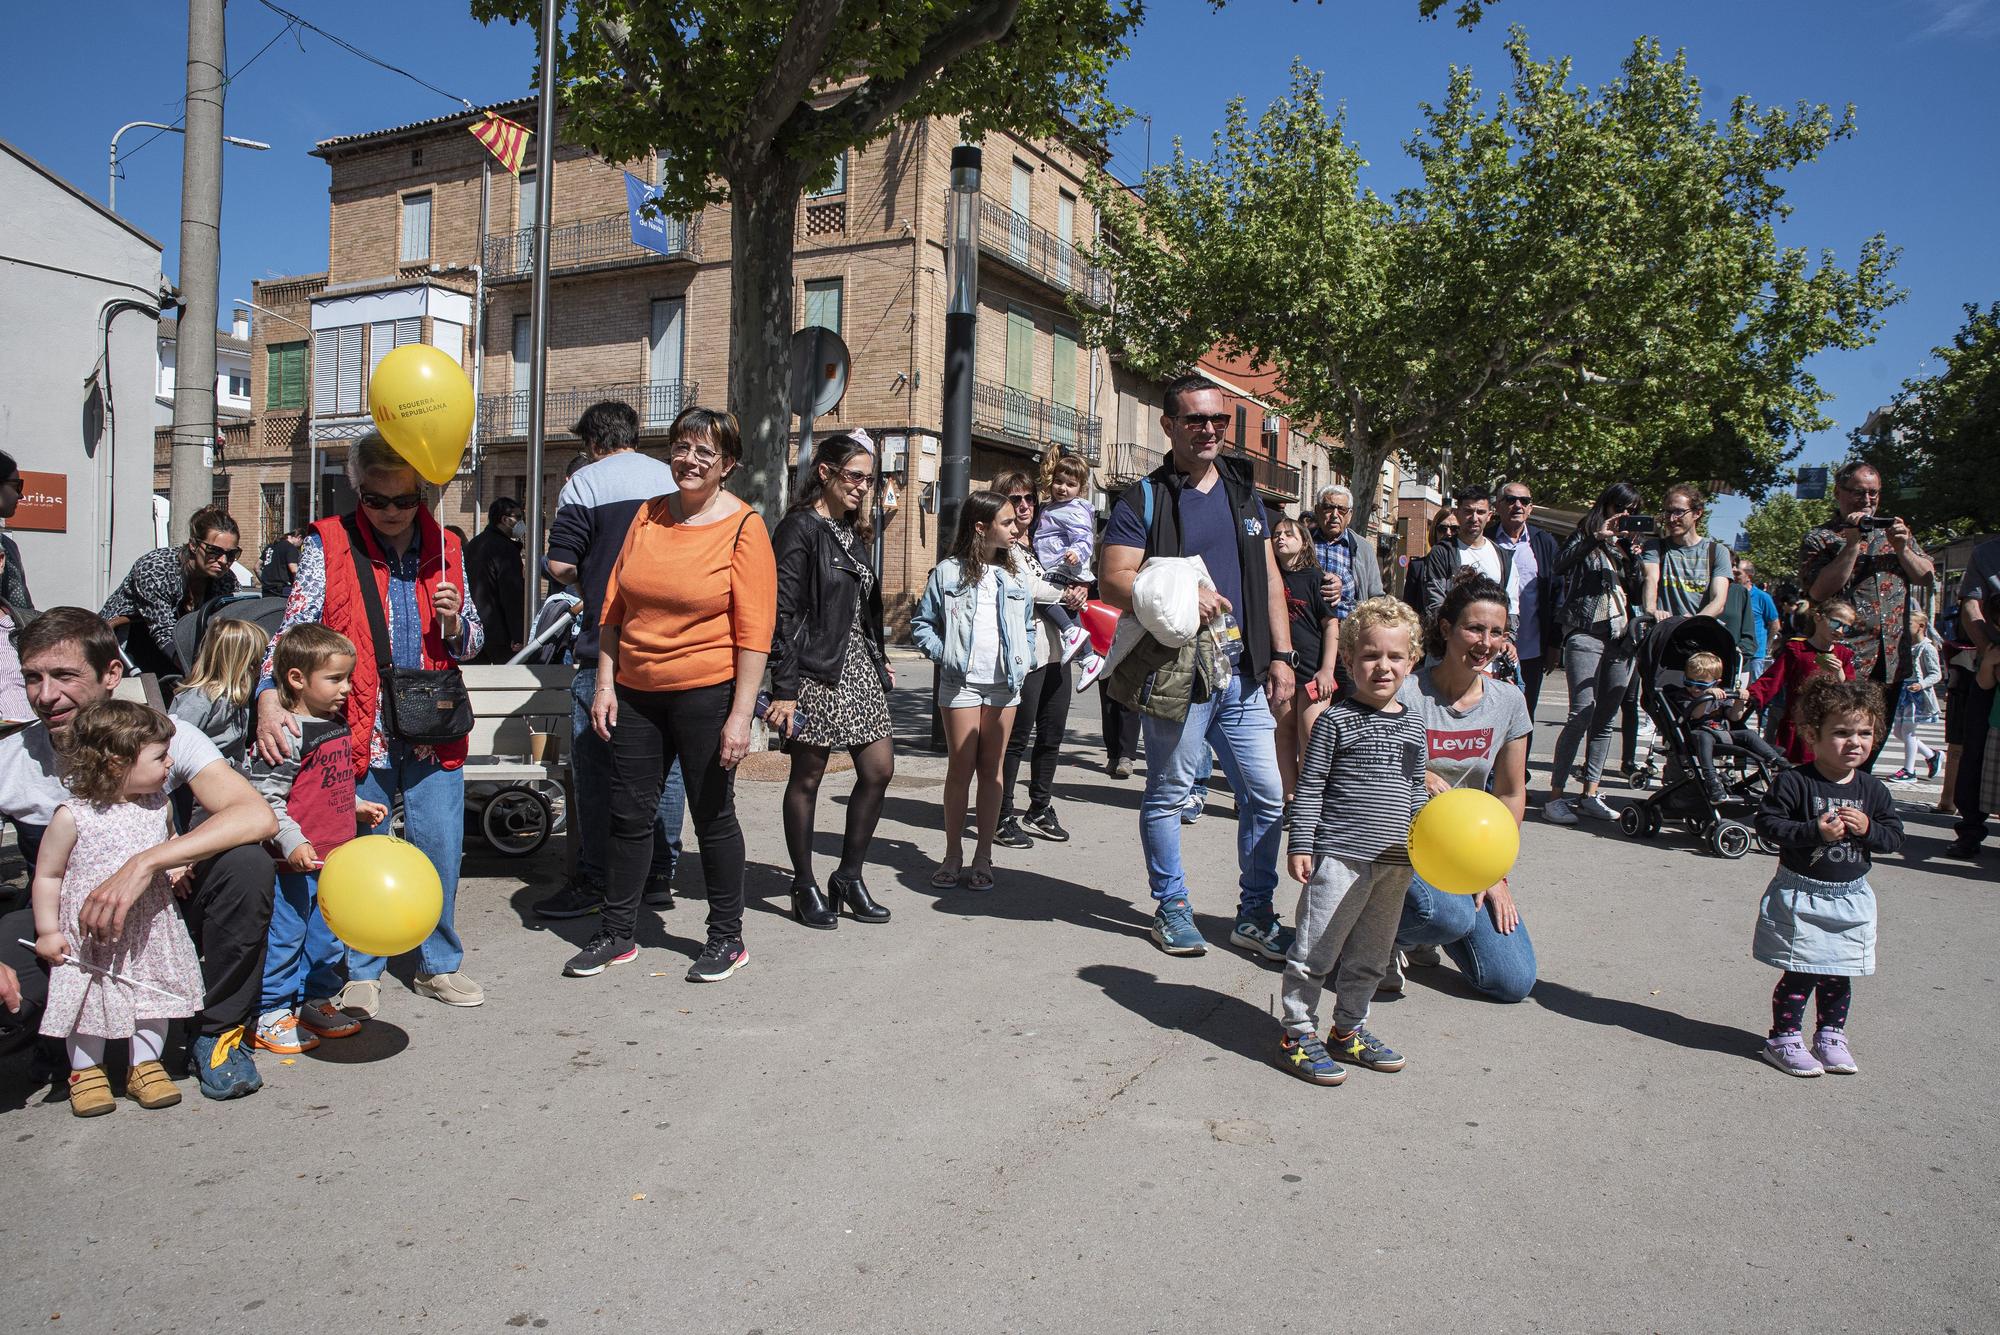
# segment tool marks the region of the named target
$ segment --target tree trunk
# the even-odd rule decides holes
[[[1365,536],[1371,536],[1385,525],[1378,523],[1374,502],[1380,491],[1381,468],[1393,451],[1385,435],[1362,435],[1355,433],[1344,442],[1353,465],[1348,486],[1355,498],[1355,512],[1350,518],[1350,524]],[[1393,527],[1393,506],[1386,527]]]
[[[760,510],[773,530],[785,506],[790,460],[790,342],[793,329],[793,270],[796,218],[802,173],[787,159],[768,153],[746,169],[730,176],[732,268],[728,403],[742,427],[743,464],[733,476],[732,490]]]

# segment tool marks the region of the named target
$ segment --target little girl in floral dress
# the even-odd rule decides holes
[[[31,893],[38,955],[51,966],[48,1000],[39,1032],[66,1040],[71,1063],[70,1100],[73,1114],[85,1117],[111,1112],[116,1104],[102,1064],[108,1039],[131,1040],[126,1094],[146,1109],[173,1106],[182,1097],[161,1064],[168,1020],[195,1014],[204,993],[198,956],[178,909],[166,873],[157,874],[129,910],[118,938],[104,941],[80,931],[79,914],[90,894],[136,854],[172,837],[167,796],[168,744],[175,732],[169,718],[139,703],[109,699],[79,711],[64,755],[71,798],[56,808],[41,845]]]

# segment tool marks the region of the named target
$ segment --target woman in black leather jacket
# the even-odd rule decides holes
[[[1597,792],[1633,670],[1640,629],[1634,580],[1639,564],[1631,555],[1630,533],[1621,532],[1619,524],[1638,510],[1641,494],[1627,482],[1607,486],[1560,552],[1553,571],[1565,590],[1559,616],[1571,711],[1554,747],[1549,800],[1543,806],[1543,818],[1555,824],[1575,824],[1580,814],[1603,820],[1616,819],[1617,812]],[[1587,739],[1579,798],[1572,800],[1564,795],[1578,751]]]
[[[887,922],[891,912],[874,901],[863,881],[863,867],[894,768],[880,582],[868,559],[869,497],[876,478],[874,454],[864,438],[844,433],[824,440],[815,448],[810,475],[772,538],[777,569],[777,619],[770,659],[773,685],[765,722],[788,741],[792,767],[782,806],[785,835],[793,866],[792,905],[796,920],[810,928],[836,929],[842,906],[860,922]],[[835,747],[849,751],[855,768],[840,862],[823,894],[812,872],[812,849],[817,795],[830,754]]]

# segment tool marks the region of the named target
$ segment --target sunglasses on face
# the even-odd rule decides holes
[[[1031,493],[1010,493],[1006,496],[1009,502],[1016,506],[1031,505],[1035,504],[1035,496]]]
[[[1229,414],[1204,415],[1200,414],[1187,414],[1179,418],[1182,425],[1191,430],[1200,430],[1204,428],[1220,433],[1226,430],[1233,419]]]
[[[1532,499],[1530,496],[1508,495],[1502,498],[1504,503],[1510,505],[1532,505]]]
[[[238,555],[241,549],[240,547],[227,548],[218,546],[204,541],[198,541],[197,545],[203,552],[207,559],[232,559]]]
[[[705,469],[720,461],[722,456],[719,451],[705,445],[694,445],[687,442],[677,442],[668,449],[669,459],[676,462],[685,460]]]
[[[838,476],[851,486],[864,487],[871,485],[875,481],[872,472],[857,470],[843,469],[836,470]]]
[[[391,497],[370,491],[362,491],[359,496],[364,507],[373,510],[410,510],[416,508],[422,501],[419,493],[413,492]]]

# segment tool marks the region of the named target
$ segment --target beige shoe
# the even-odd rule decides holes
[[[130,1069],[126,1091],[128,1096],[145,1109],[156,1109],[174,1106],[181,1101],[181,1093],[168,1075],[161,1061],[153,1060],[139,1063]]]
[[[481,986],[461,972],[432,975],[417,975],[414,981],[415,990],[421,994],[428,995],[448,1005],[463,1007],[474,1007],[483,1003],[484,995]]]
[[[73,1115],[80,1117],[90,1117],[113,1112],[116,1105],[109,1080],[102,1068],[95,1066],[72,1071],[68,1078],[69,1099]]]
[[[350,980],[333,999],[336,1006],[344,1011],[350,1011],[370,1019],[374,1018],[379,1014],[381,1003],[381,983],[379,979]]]

